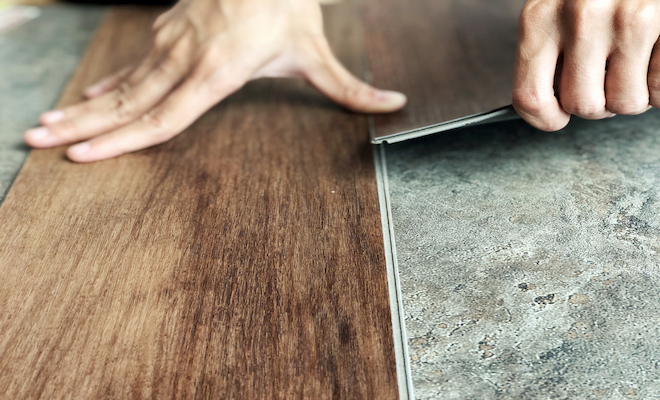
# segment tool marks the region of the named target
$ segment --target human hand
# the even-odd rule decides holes
[[[529,0],[521,14],[513,94],[513,103],[516,110],[527,122],[540,129],[550,131],[562,129],[569,121],[571,114],[588,119],[602,119],[618,114],[641,114],[653,106],[660,107],[660,48],[653,50],[660,35],[660,1],[654,0]],[[561,56],[563,65],[555,80],[557,64]]]
[[[25,141],[33,147],[48,148],[83,141],[68,149],[67,157],[76,162],[89,162],[107,159],[162,143],[179,134],[206,111],[251,80],[264,77],[298,77],[306,79],[331,99],[351,110],[370,113],[390,112],[402,108],[407,99],[400,93],[374,89],[351,75],[334,56],[324,35],[321,10],[317,0],[182,0],[170,10],[159,17],[154,24],[154,40],[152,48],[141,62],[101,81],[87,89],[85,94],[90,100],[64,109],[43,113],[40,118],[42,126],[25,132]]]

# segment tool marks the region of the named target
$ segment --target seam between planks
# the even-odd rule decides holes
[[[405,325],[405,320],[397,259],[395,238],[388,184],[385,148],[385,144],[373,145],[374,162],[375,166],[384,243],[386,262],[388,286],[394,342],[398,386],[399,390],[399,396],[401,400],[414,400],[414,395],[407,337]],[[370,126],[373,118],[370,116]]]

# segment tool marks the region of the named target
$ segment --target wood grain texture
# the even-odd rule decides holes
[[[64,149],[33,151],[0,210],[0,397],[64,399],[174,398],[307,399],[342,398],[388,399],[397,397],[396,379],[382,234],[375,176],[366,118],[345,112],[299,81],[257,81],[207,113],[187,131],[164,145],[99,163],[81,166],[64,160]],[[61,99],[62,106],[79,100],[82,87],[137,58],[148,43],[154,10],[123,8],[110,13]],[[351,5],[335,5],[326,9],[327,31],[342,61],[358,73],[361,45]]]
[[[517,34],[517,18],[526,0],[363,0],[363,16],[369,67],[375,85],[405,93],[410,101],[401,112],[374,116],[374,136],[378,138],[493,110],[510,105]]]

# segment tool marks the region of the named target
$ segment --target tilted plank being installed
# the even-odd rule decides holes
[[[398,396],[383,244],[373,159],[368,142],[366,117],[347,113],[301,82],[256,81],[205,115],[189,129],[165,145],[99,163],[79,165],[64,160],[64,149],[33,151],[0,210],[0,390],[8,398],[242,398],[353,398],[386,399]],[[137,58],[148,42],[155,11],[131,8],[115,10],[105,21],[59,105],[74,103],[85,86]],[[350,6],[336,5],[326,9],[328,31],[341,59],[354,70],[358,69],[361,48]]]
[[[369,65],[375,85],[401,91],[408,96],[409,102],[405,109],[394,114],[374,116],[374,130],[371,137],[375,143],[386,141],[390,143],[496,118],[503,119],[517,116],[510,106],[517,33],[517,20],[525,0],[364,0],[363,12]]]

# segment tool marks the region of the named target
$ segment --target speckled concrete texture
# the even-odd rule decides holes
[[[29,148],[23,142],[22,135],[25,130],[36,125],[39,114],[52,107],[77,63],[92,33],[99,22],[103,12],[103,8],[65,5],[42,7],[42,15],[34,21],[0,35],[0,204],[29,152]]]
[[[564,132],[549,134],[537,131],[519,121],[453,132],[387,147],[387,166],[415,394],[420,399],[660,399],[660,294],[660,112],[653,110],[639,117],[618,117],[604,121],[573,121]]]

